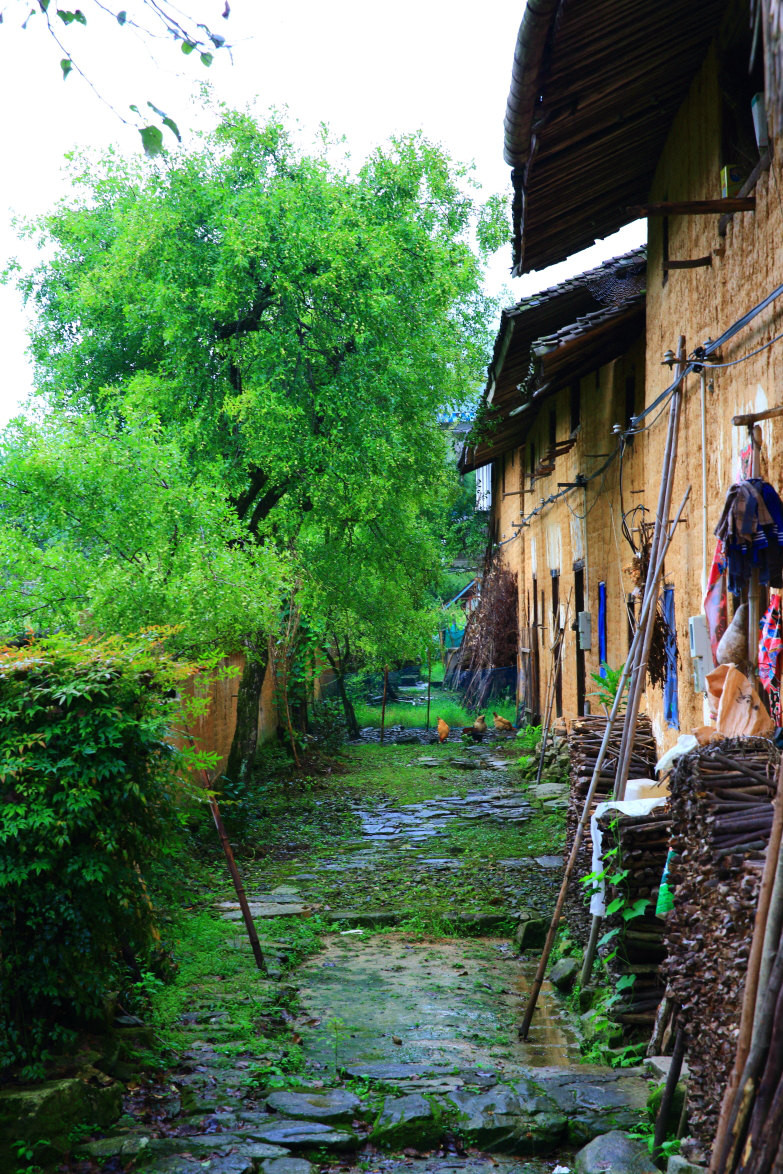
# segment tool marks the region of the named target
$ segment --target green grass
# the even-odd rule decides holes
[[[430,712],[430,728],[435,729],[438,716],[454,729],[472,725],[475,719],[475,712],[467,710],[455,697],[440,690],[433,690]],[[405,728],[424,728],[426,720],[426,693],[416,697],[415,704],[404,702],[389,703],[386,707],[385,727],[398,726]],[[381,706],[359,702],[354,706],[359,728],[371,727],[379,728],[381,723]],[[515,721],[516,711],[514,702],[488,702],[484,710],[489,727],[492,728],[492,710],[511,720]]]

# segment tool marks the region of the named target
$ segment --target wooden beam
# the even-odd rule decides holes
[[[752,426],[761,421],[778,417],[783,416],[783,405],[755,413],[737,415],[732,418],[732,424],[735,426]]]
[[[663,262],[663,270],[665,271],[693,269],[712,265],[712,254],[698,258],[682,260],[669,260]]]
[[[670,201],[640,205],[629,206],[626,211],[636,217],[667,216],[672,215],[703,215],[720,214],[755,210],[756,201],[754,196],[730,197],[720,199],[683,201]]]

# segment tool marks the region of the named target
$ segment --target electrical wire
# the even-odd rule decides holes
[[[702,364],[705,369],[718,369],[731,367],[747,360],[757,355],[783,338],[783,333],[776,336],[753,351],[737,359],[722,363],[714,363],[706,362]]]

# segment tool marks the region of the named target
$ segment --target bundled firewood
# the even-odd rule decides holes
[[[634,816],[608,811],[599,820],[604,850],[611,845],[617,846],[615,875],[626,873],[617,885],[606,884],[606,900],[608,909],[617,898],[622,899],[622,906],[606,918],[606,929],[615,928],[619,931],[612,942],[609,972],[615,983],[623,977],[627,981],[621,988],[621,1000],[612,1008],[612,1018],[623,1025],[629,1037],[640,1030],[650,1031],[666,987],[659,968],[665,956],[664,922],[655,916],[656,904],[669,844],[671,817],[667,804],[643,816]],[[624,916],[635,906],[643,910],[642,914],[628,919]],[[627,984],[631,975],[634,983]]]
[[[571,784],[567,816],[565,859],[569,858],[607,723],[607,717],[600,715],[588,715],[571,722],[568,739],[569,744]],[[565,916],[572,935],[583,943],[588,939],[591,920],[588,907],[589,895],[580,880],[592,870],[592,841],[588,824],[569,886],[565,909]],[[656,747],[649,718],[643,714],[637,721],[629,778],[653,778],[656,759]],[[618,722],[611,734],[607,753],[604,759],[595,794],[593,807],[607,799],[613,790],[618,756],[622,737],[622,723]]]
[[[670,882],[674,891],[674,906],[665,923],[666,958],[662,967],[667,983],[667,995],[683,1010],[679,1018],[686,1036],[686,1055],[690,1070],[688,1107],[691,1132],[709,1149],[715,1133],[722,1097],[733,1065],[741,1012],[743,991],[765,851],[771,828],[779,753],[770,741],[753,737],[710,744],[680,759],[671,777],[672,848],[675,854],[670,866]]]

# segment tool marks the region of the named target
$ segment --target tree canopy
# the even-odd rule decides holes
[[[325,140],[311,155],[300,151],[277,118],[259,126],[248,114],[224,111],[217,129],[191,150],[152,160],[73,163],[73,196],[36,227],[47,260],[20,282],[38,314],[31,345],[48,422],[39,441],[22,425],[7,435],[1,471],[6,490],[4,562],[45,619],[66,617],[65,596],[119,630],[159,619],[170,607],[197,643],[205,637],[229,645],[244,612],[248,632],[267,628],[267,609],[289,582],[372,659],[384,659],[395,639],[407,652],[434,597],[455,480],[436,413],[473,392],[486,360],[492,307],[481,294],[481,265],[474,238],[493,244],[497,209],[480,212],[467,193],[467,175],[420,135],[396,140],[354,170]],[[8,552],[18,532],[25,534],[18,559]],[[48,504],[33,518],[37,488]],[[80,515],[72,496],[94,508]],[[181,584],[183,602],[171,600]]]

